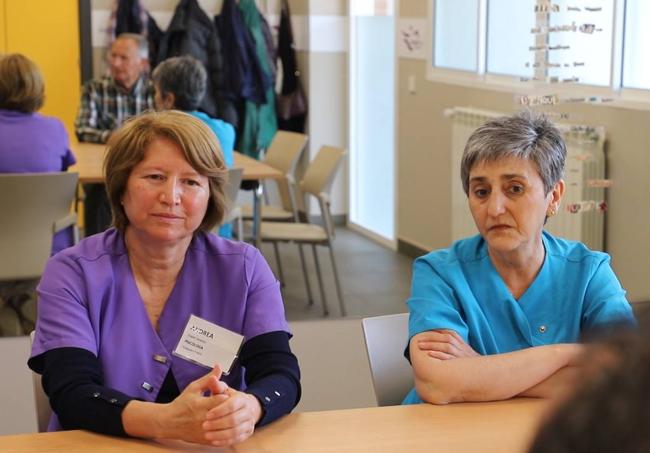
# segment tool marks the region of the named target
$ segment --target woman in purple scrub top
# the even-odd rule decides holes
[[[49,429],[85,429],[110,435],[176,439],[224,447],[246,440],[255,429],[290,412],[299,401],[301,388],[298,363],[289,346],[289,333],[278,283],[259,251],[246,243],[229,241],[208,232],[224,218],[224,190],[226,170],[214,133],[200,120],[177,110],[143,114],[125,123],[109,142],[104,168],[114,227],[54,256],[49,261],[40,284],[37,327],[29,367],[43,376],[42,382],[54,412]],[[226,377],[221,372],[231,364],[216,364],[212,371],[172,354],[191,314],[243,335],[244,342]]]
[[[59,119],[43,115],[37,112],[43,105],[45,98],[45,87],[42,75],[36,64],[22,54],[11,54],[0,57],[0,173],[32,173],[65,171],[77,161],[69,148],[68,136],[63,124]],[[52,249],[53,254],[73,244],[73,230],[69,228],[54,235]]]
[[[0,55],[0,173],[38,173],[66,171],[68,167],[75,163],[75,158],[69,148],[68,136],[63,123],[58,119],[37,113],[45,101],[45,85],[41,72],[35,63],[21,53]],[[33,330],[36,317],[36,303],[34,289],[38,283],[37,279],[6,281],[0,283],[0,303],[4,329],[0,326],[0,335],[26,334]],[[52,255],[73,244],[73,228],[69,227],[53,235],[51,250]]]

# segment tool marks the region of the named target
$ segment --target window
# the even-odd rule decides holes
[[[487,72],[498,74],[515,76],[532,77],[534,70],[532,66],[535,55],[528,49],[535,44],[535,37],[530,31],[535,25],[534,6],[537,0],[491,0],[488,5],[487,18]],[[527,68],[526,63],[532,63]],[[517,39],[513,40],[514,35]]]
[[[435,0],[436,11],[434,17],[434,53],[433,57],[435,66],[445,68],[473,71],[477,71],[478,53],[478,46],[479,0]]]
[[[594,94],[626,100],[639,95],[638,89],[649,90],[647,97],[650,101],[650,29],[643,19],[650,17],[650,0],[431,0],[433,50],[428,71],[430,79],[473,85],[482,83],[493,88],[511,91],[522,89],[522,85],[513,83],[523,78],[539,78],[554,83],[558,94],[582,89],[571,82],[586,86],[581,91],[585,96]]]
[[[623,56],[624,56],[623,71],[623,87],[643,89],[650,89],[650,28],[643,18],[648,18],[650,13],[650,2],[647,0],[627,0],[626,3],[624,43]]]
[[[590,11],[584,8],[585,2],[576,2],[580,11],[568,10],[562,1],[561,11],[550,13],[549,18],[549,27],[568,27],[575,26],[575,31],[569,31],[553,32],[548,34],[548,42],[549,48],[560,46],[570,46],[565,50],[560,49],[549,51],[549,62],[561,64],[561,68],[549,68],[549,76],[561,79],[570,79],[576,76],[581,83],[591,85],[610,86],[611,71],[613,7],[613,0],[590,3],[602,9],[598,11]]]

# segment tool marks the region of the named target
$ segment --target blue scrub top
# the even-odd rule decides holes
[[[635,323],[632,309],[625,297],[625,292],[610,267],[610,257],[606,253],[591,251],[581,243],[562,239],[543,232],[542,238],[546,253],[543,265],[533,282],[518,300],[514,298],[489,258],[486,241],[479,235],[455,242],[450,248],[432,252],[414,261],[411,297],[406,301],[410,311],[409,324],[409,341],[416,334],[435,329],[455,330],[477,353],[484,355],[504,353],[540,345],[577,342],[581,332],[616,322]],[[423,403],[413,388],[402,404]]]
[[[234,154],[233,156],[235,141],[235,129],[231,124],[221,120],[213,118],[202,112],[198,111],[190,111],[189,114],[201,120],[214,132],[218,139],[220,144],[226,166],[230,169],[234,163]]]

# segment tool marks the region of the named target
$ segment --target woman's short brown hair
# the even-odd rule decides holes
[[[200,120],[188,114],[174,110],[157,112],[148,112],[132,118],[125,122],[123,126],[111,135],[104,163],[105,180],[113,217],[113,224],[119,231],[124,232],[129,222],[121,203],[127,184],[128,179],[134,167],[141,162],[150,143],[156,139],[164,138],[178,145],[190,165],[200,174],[207,177],[209,181],[210,196],[206,213],[198,229],[202,231],[209,231],[223,220],[226,208],[224,190],[227,172],[219,143],[213,131]]]
[[[35,63],[23,55],[15,53],[2,56],[0,54],[0,109],[12,110],[30,113],[37,111],[43,105],[44,99],[44,82],[40,71]]]

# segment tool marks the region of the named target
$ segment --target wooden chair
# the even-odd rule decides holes
[[[42,384],[42,379],[40,374],[32,372],[32,382],[34,394],[34,399],[38,431],[41,432],[46,432],[53,412],[50,405],[49,399],[44,390]],[[29,335],[30,339],[30,347],[33,343],[35,334],[33,330]]]
[[[276,134],[264,157],[264,162],[270,166],[282,172],[285,177],[275,180],[280,198],[281,206],[265,204],[261,206],[261,221],[298,222],[298,208],[296,200],[296,191],[295,172],[297,164],[305,149],[308,141],[308,136],[300,133],[279,130]],[[299,244],[299,252],[307,289],[309,304],[313,303],[311,288],[306,271],[306,265],[302,246]],[[278,278],[284,287],[284,279],[280,256],[277,244],[273,243],[275,259],[278,264]],[[251,221],[253,217],[253,207],[245,204],[242,208],[242,217],[247,221]]]
[[[333,250],[334,228],[331,217],[329,192],[333,180],[345,154],[342,149],[329,146],[323,146],[309,166],[300,186],[303,193],[313,196],[318,201],[323,220],[324,226],[309,223],[261,222],[260,235],[262,241],[275,243],[282,242],[293,242],[299,245],[312,245],[316,270],[324,312],[325,316],[329,314],[316,247],[317,245],[326,246],[329,250],[340,308],[342,316],[346,316],[346,312]],[[310,292],[308,275],[303,261],[303,271],[309,294]],[[282,275],[281,264],[278,256],[279,271]],[[300,250],[302,259],[302,248]]]
[[[300,157],[306,148],[308,137],[300,133],[285,131],[278,131],[266,152],[263,162],[282,172],[285,178],[276,180],[282,206],[268,205],[263,205],[261,211],[261,220],[270,221],[294,221],[294,213],[297,209],[292,189],[295,185],[295,169]],[[253,207],[245,204],[242,208],[242,215],[245,220],[253,220]]]

